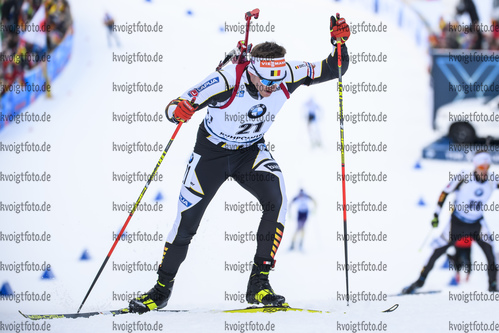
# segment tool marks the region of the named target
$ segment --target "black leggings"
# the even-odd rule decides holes
[[[201,124],[193,153],[187,167],[179,197],[178,212],[174,225],[167,238],[164,249],[162,262],[158,270],[159,282],[165,284],[173,279],[186,256],[191,239],[196,233],[205,210],[223,182],[231,177],[245,189],[255,196],[262,206],[263,212],[257,234],[257,248],[254,260],[255,264],[268,264],[273,265],[275,254],[280,243],[284,228],[287,204],[284,184],[281,170],[265,146],[263,138],[258,142],[247,148],[236,150],[228,150],[207,140],[209,135]]]
[[[482,249],[487,259],[489,284],[496,281],[496,274],[497,270],[492,246],[483,240],[480,234],[481,226],[480,221],[471,224],[463,222],[453,214],[451,217],[451,223],[449,243],[444,246],[435,249],[421,273],[421,277],[425,279],[433,267],[436,261],[441,255],[445,253],[448,248],[456,243],[460,239],[467,236],[471,237]]]

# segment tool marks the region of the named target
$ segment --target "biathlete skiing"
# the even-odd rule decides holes
[[[421,271],[419,278],[413,283],[402,290],[402,294],[411,294],[423,286],[437,259],[446,252],[449,247],[454,246],[457,242],[466,238],[473,240],[481,247],[487,259],[488,291],[497,292],[497,283],[496,278],[497,270],[490,233],[483,216],[487,202],[495,189],[499,188],[499,184],[488,172],[491,162],[491,157],[488,152],[480,151],[473,158],[474,169],[471,173],[462,172],[450,182],[440,195],[434,217],[431,223],[434,229],[439,225],[439,214],[447,197],[450,193],[455,192],[456,196],[450,222],[444,230],[441,236],[435,239],[433,243],[435,247],[434,251]]]
[[[179,197],[177,217],[167,237],[156,284],[147,292],[129,302],[129,312],[141,313],[165,307],[170,299],[175,278],[181,264],[186,257],[189,245],[198,228],[205,210],[221,185],[230,177],[255,196],[263,207],[263,211],[257,233],[257,247],[247,288],[246,299],[248,303],[275,306],[285,306],[285,297],[274,292],[269,282],[269,273],[275,263],[274,258],[283,236],[287,204],[283,175],[279,166],[266,147],[264,137],[282,106],[300,86],[307,86],[329,81],[339,77],[337,43],[341,43],[342,74],[348,70],[348,51],[344,43],[351,34],[345,19],[332,16],[330,20],[330,32],[333,51],[323,60],[315,62],[285,61],[286,49],[274,42],[264,42],[253,47],[244,61],[229,65],[210,74],[202,81],[194,85],[168,104],[165,111],[168,119],[173,123],[186,122],[196,113],[206,108],[206,114],[199,128],[195,145],[183,178]]]

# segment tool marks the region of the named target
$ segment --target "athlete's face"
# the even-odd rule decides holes
[[[481,178],[485,178],[487,176],[490,165],[486,164],[481,164],[483,165],[478,165],[475,169],[476,173],[477,172]]]
[[[255,86],[259,92],[262,97],[268,97],[277,89],[277,85],[267,86],[262,84],[259,77],[250,73],[249,73],[251,81]]]

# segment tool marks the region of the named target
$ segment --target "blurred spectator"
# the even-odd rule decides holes
[[[489,49],[492,50],[499,50],[499,25],[497,20],[493,20],[492,23],[494,29],[492,33],[491,37],[489,41]]]
[[[460,0],[456,8],[456,13],[459,15],[466,13],[468,14],[471,20],[470,29],[473,36],[470,40],[468,46],[463,48],[472,49],[482,49],[483,34],[478,26],[479,22],[479,19],[475,4],[474,4],[473,0]]]
[[[493,17],[490,22],[480,22],[477,9],[473,0],[460,0],[455,4],[454,11],[452,14],[450,19],[440,18],[440,35],[434,34],[430,37],[430,43],[433,48],[464,49],[488,49],[495,50],[499,49],[499,31],[495,31],[494,26],[498,28],[497,23],[498,20]],[[469,23],[464,23],[465,20]]]
[[[51,51],[61,42],[65,35],[72,25],[72,19],[68,2],[64,0],[4,0],[1,5],[1,32],[2,50],[0,55],[1,63],[0,84],[5,88],[16,82],[22,85],[24,84],[24,72],[38,65],[38,62],[46,59],[47,54]],[[48,31],[45,35],[46,40],[44,40],[43,32],[39,32],[43,43],[28,42],[28,31],[25,26],[30,24],[33,18],[39,10],[44,11],[37,15],[42,18],[39,22],[42,27],[45,20],[45,29],[41,31]],[[3,94],[5,89],[1,89]]]
[[[111,47],[111,39],[114,38],[116,43],[117,47],[120,47],[120,43],[116,33],[115,34],[113,30],[115,23],[114,19],[107,11],[105,14],[104,20],[104,24],[106,27],[108,32],[107,35],[108,46]]]
[[[70,26],[72,26],[72,19],[68,2],[65,0],[46,0],[45,5],[47,16],[47,20],[46,24],[50,27],[48,35],[48,47],[49,51],[56,47],[62,40]]]

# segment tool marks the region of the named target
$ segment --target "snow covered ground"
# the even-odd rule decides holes
[[[387,33],[354,33],[348,43],[349,52],[387,55],[386,63],[352,63],[344,79],[344,86],[360,83],[387,84],[387,93],[352,92],[347,86],[344,96],[345,115],[367,112],[387,115],[387,122],[345,122],[345,143],[387,144],[386,152],[346,152],[346,172],[386,173],[387,182],[347,182],[347,202],[386,203],[386,212],[348,212],[349,232],[385,233],[387,242],[349,242],[349,260],[354,263],[386,264],[386,272],[349,272],[350,291],[394,294],[416,279],[431,249],[427,246],[418,251],[430,228],[433,208],[451,173],[455,173],[471,165],[451,162],[420,161],[421,149],[437,138],[431,129],[429,76],[425,63],[425,56],[396,25],[355,6],[323,0],[299,1],[255,1],[241,5],[234,1],[188,1],[180,4],[158,1],[70,1],[75,22],[75,38],[72,60],[52,86],[54,99],[40,98],[27,112],[52,114],[52,122],[11,124],[0,133],[1,143],[33,142],[53,145],[49,153],[22,153],[0,152],[0,171],[6,174],[25,172],[50,173],[51,182],[0,182],[0,200],[5,204],[28,202],[51,203],[51,212],[0,212],[1,233],[10,234],[25,232],[50,233],[50,242],[0,242],[0,261],[5,265],[24,263],[50,264],[54,279],[41,279],[42,271],[0,271],[0,284],[8,282],[15,293],[30,292],[50,294],[50,301],[0,301],[0,330],[7,330],[26,321],[17,313],[75,313],[128,213],[112,211],[113,204],[133,204],[146,182],[113,182],[113,173],[151,172],[162,152],[112,152],[113,144],[139,142],[166,144],[175,128],[168,121],[129,123],[113,121],[113,115],[138,112],[163,115],[165,104],[214,70],[219,61],[244,35],[237,32],[223,32],[225,25],[243,24],[245,12],[258,7],[262,13],[256,23],[274,25],[274,33],[256,32],[249,34],[252,44],[272,40],[286,46],[288,60],[316,61],[325,58],[331,49],[328,32],[330,15],[339,12],[351,23],[387,24]],[[337,296],[345,291],[345,272],[338,266],[344,262],[343,242],[337,238],[343,231],[342,211],[337,207],[341,200],[339,141],[338,96],[334,82],[299,89],[281,111],[266,137],[285,176],[288,197],[294,196],[302,186],[319,202],[307,228],[303,253],[287,251],[297,222],[290,217],[271,280],[272,286],[294,306],[333,312],[329,314],[293,313],[259,314],[214,314],[203,310],[241,308],[246,304],[229,299],[244,294],[249,273],[226,270],[226,264],[248,263],[253,257],[256,243],[228,241],[226,236],[256,231],[260,213],[226,211],[226,205],[256,200],[234,182],[225,182],[209,207],[178,276],[168,308],[196,310],[192,313],[177,313],[94,317],[90,319],[39,321],[53,332],[79,332],[142,331],[150,328],[165,332],[251,332],[256,322],[276,332],[367,331],[356,323],[384,324],[387,332],[450,332],[451,325],[476,321],[491,324],[496,302],[449,301],[449,292],[486,291],[486,272],[473,272],[468,283],[455,287],[447,286],[454,272],[438,268],[444,263],[441,257],[423,290],[444,290],[438,295],[391,297],[384,301],[346,303]],[[162,179],[152,184],[141,202],[155,206],[157,194],[163,195],[161,212],[136,212],[126,232],[164,235],[161,241],[119,243],[82,311],[96,311],[127,306],[122,297],[147,290],[156,282],[155,270],[124,272],[119,268],[138,261],[153,266],[160,261],[164,240],[176,214],[178,192],[202,114],[197,114],[179,133],[159,171]],[[122,47],[108,47],[102,18],[108,10],[119,24],[143,22],[163,25],[163,33],[118,33]],[[305,102],[312,97],[324,109],[320,122],[324,145],[311,150],[303,114]],[[163,63],[113,63],[113,54],[140,52],[163,54]],[[163,93],[113,93],[113,84],[138,82],[163,84]],[[485,214],[491,230],[498,230],[498,212]],[[485,259],[479,248],[473,248],[472,259],[481,262]],[[401,307],[389,315],[380,312],[397,302]],[[85,249],[91,260],[79,260]],[[490,200],[498,201],[498,192]],[[445,224],[447,212],[440,219]]]

